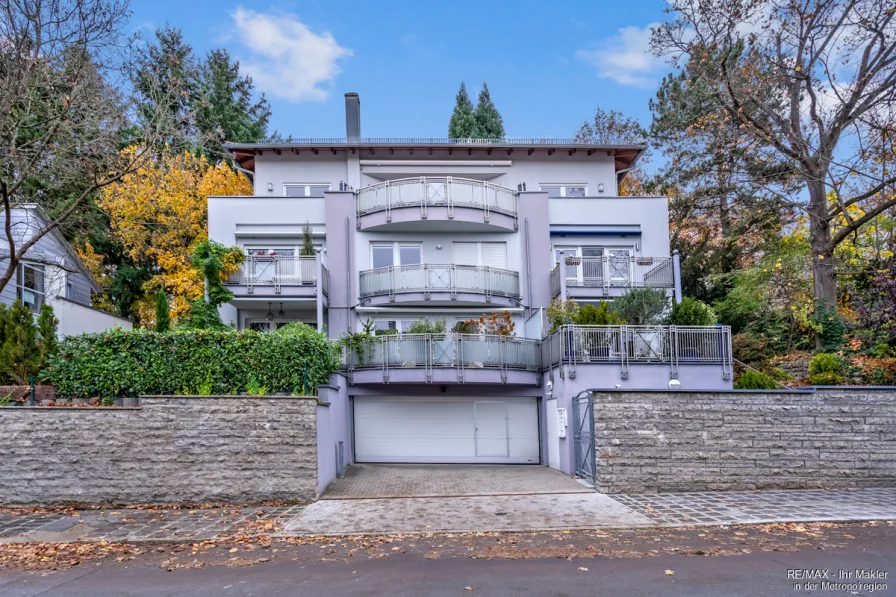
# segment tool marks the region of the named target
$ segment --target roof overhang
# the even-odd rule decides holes
[[[341,151],[351,152],[385,150],[464,150],[469,155],[482,152],[491,155],[502,151],[511,156],[516,150],[531,155],[536,152],[549,154],[586,155],[604,154],[614,158],[615,170],[622,175],[633,166],[638,158],[647,148],[647,143],[625,144],[609,144],[579,143],[574,140],[534,139],[507,140],[443,139],[308,139],[300,140],[288,139],[282,142],[256,143],[228,143],[224,145],[241,168],[254,173],[256,156],[269,152],[280,154],[287,152],[297,154],[307,150],[316,153],[327,151],[336,154]]]

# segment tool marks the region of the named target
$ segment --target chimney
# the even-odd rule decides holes
[[[360,122],[360,100],[358,94],[353,92],[345,93],[346,127],[346,136],[349,141],[358,141],[361,135]]]

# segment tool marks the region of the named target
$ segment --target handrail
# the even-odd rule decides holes
[[[500,296],[518,300],[520,296],[519,273],[511,270],[486,266],[477,266],[453,264],[416,264],[392,266],[360,271],[360,295],[362,299],[378,296],[411,293],[449,292],[453,294],[460,292],[483,294],[489,299],[493,296]]]
[[[551,271],[551,284],[553,296],[560,294],[560,276],[565,275],[567,288],[600,288],[608,295],[610,288],[630,288],[634,287],[659,288],[674,288],[673,261],[671,257],[633,256],[624,257],[604,255],[596,257],[588,257],[566,256],[563,271],[558,263]]]
[[[583,147],[600,146],[608,146],[608,144],[596,144],[582,141],[574,138],[433,138],[309,138],[287,137],[289,138],[267,139],[261,141],[262,144],[283,145],[305,144],[336,145],[385,144],[393,143],[398,144],[435,144],[458,145],[518,145],[522,144],[535,145],[578,145]],[[635,143],[627,145],[619,145],[626,147],[636,147],[644,144]],[[241,145],[235,143],[231,145]]]
[[[471,369],[485,369],[539,371],[541,367],[539,347],[539,340],[509,336],[446,333],[442,334],[394,334],[370,337],[359,341],[355,347],[347,349],[344,353],[344,367],[349,370],[362,369],[381,369],[387,377],[391,369],[402,368],[423,368],[430,376],[433,369],[446,368]]]
[[[316,257],[310,256],[250,255],[242,263],[239,270],[230,274],[224,284],[231,285],[263,286],[300,285],[312,285],[317,283],[316,262]]]
[[[387,221],[391,221],[391,211],[396,208],[419,207],[421,219],[428,219],[428,209],[434,207],[446,207],[448,211],[448,218],[453,220],[455,207],[464,207],[482,210],[484,222],[488,222],[491,211],[514,217],[518,214],[517,193],[511,189],[485,181],[447,176],[437,177],[416,177],[390,180],[361,188],[357,192],[357,216],[386,211]],[[362,225],[359,219],[358,226]]]

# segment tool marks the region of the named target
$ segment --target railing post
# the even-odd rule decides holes
[[[452,198],[451,194],[452,180],[452,176],[447,176],[445,180],[445,189],[447,205],[448,219],[454,219],[454,212]]]
[[[391,200],[392,196],[391,187],[391,181],[387,180],[384,188],[386,195],[385,205],[386,217],[386,222],[391,222],[392,218],[391,213]]]
[[[421,203],[421,219],[427,219],[427,209],[428,187],[426,181],[426,176],[420,178],[422,186]]]
[[[605,254],[601,256],[602,283],[604,291],[604,295],[609,295],[610,283],[610,259],[609,255]]]
[[[676,326],[672,325],[669,329],[670,359],[670,379],[677,379],[679,366],[678,362],[680,356],[679,352],[680,348],[679,344],[678,331]]]
[[[682,299],[681,269],[679,252],[676,248],[673,252],[673,262],[674,294],[676,303],[681,303]]]

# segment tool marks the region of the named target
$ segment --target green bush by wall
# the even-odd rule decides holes
[[[751,370],[747,370],[737,378],[734,384],[734,389],[751,390],[771,390],[782,389],[781,385],[775,382],[775,380],[770,376],[760,372]]]
[[[198,330],[159,333],[143,329],[128,331],[118,329],[102,333],[67,337],[62,341],[58,351],[42,374],[45,380],[55,385],[59,396],[109,399],[142,395],[207,394],[226,394],[247,391],[254,394],[285,392],[296,394],[311,394],[318,385],[326,382],[339,365],[333,346],[324,335],[304,324],[291,324],[273,333]]]
[[[836,355],[828,353],[821,353],[812,357],[809,363],[809,380],[812,385],[839,385],[842,381],[842,364]]]

